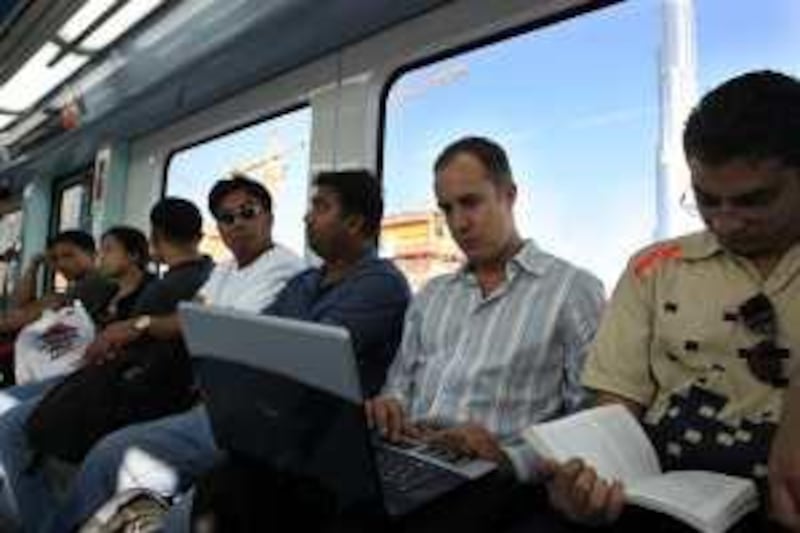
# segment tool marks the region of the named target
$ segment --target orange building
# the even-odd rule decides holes
[[[456,270],[462,261],[462,255],[449,233],[442,214],[434,209],[429,211],[406,212],[387,215],[382,222],[381,243],[381,252],[383,256],[394,261],[407,278],[414,291],[418,290],[431,277]]]

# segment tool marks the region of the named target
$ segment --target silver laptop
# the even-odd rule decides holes
[[[181,304],[180,314],[186,341],[205,399],[217,443],[231,453],[259,461],[275,469],[312,480],[335,500],[337,507],[343,511],[370,512],[379,509],[389,516],[401,516],[495,470],[493,463],[466,458],[422,443],[406,442],[395,446],[379,439],[367,427],[357,365],[347,330],[340,327],[188,304]]]

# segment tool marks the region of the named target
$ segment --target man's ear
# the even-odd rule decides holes
[[[517,197],[518,190],[516,184],[512,183],[507,185],[504,192],[508,198],[509,202],[512,206],[515,204]]]
[[[364,215],[349,214],[344,219],[345,226],[351,234],[356,235],[364,235],[366,227],[366,221]]]

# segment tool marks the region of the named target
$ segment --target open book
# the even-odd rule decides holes
[[[627,501],[638,506],[670,515],[705,533],[722,533],[758,506],[757,490],[751,480],[706,471],[678,471],[662,472],[656,452],[636,418],[622,405],[608,405],[580,412],[561,419],[532,426],[525,431],[525,438],[541,456],[560,462],[579,457],[595,468],[599,476],[607,481],[622,480]]]

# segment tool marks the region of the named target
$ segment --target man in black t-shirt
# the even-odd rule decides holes
[[[161,323],[176,312],[178,302],[192,299],[206,280],[213,266],[211,259],[200,254],[198,247],[202,234],[202,219],[199,211],[190,201],[167,197],[154,206],[150,216],[152,257],[170,268],[163,278],[150,284],[141,295],[133,310],[132,318],[109,324],[86,351],[86,366],[43,395],[25,395],[29,398],[0,417],[0,461],[5,469],[7,487],[16,497],[23,523],[29,524],[42,509],[26,508],[25,502],[36,501],[25,492],[41,486],[42,468],[30,468],[36,440],[28,429],[30,416],[48,401],[54,412],[47,416],[51,441],[64,441],[63,447],[69,448],[82,439],[89,439],[114,427],[168,413],[159,411],[164,405],[176,410],[188,406],[191,373],[179,333]]]
[[[196,207],[188,201],[177,198],[165,198],[153,207],[150,217],[151,225],[151,244],[154,259],[167,265],[169,269],[163,278],[153,283],[145,289],[134,307],[129,319],[110,324],[87,350],[86,357],[87,363],[96,363],[111,358],[136,341],[152,340],[173,343],[180,342],[180,330],[174,327],[174,314],[180,301],[191,300],[205,282],[214,266],[212,260],[198,251],[199,242],[202,236],[202,218]]]

